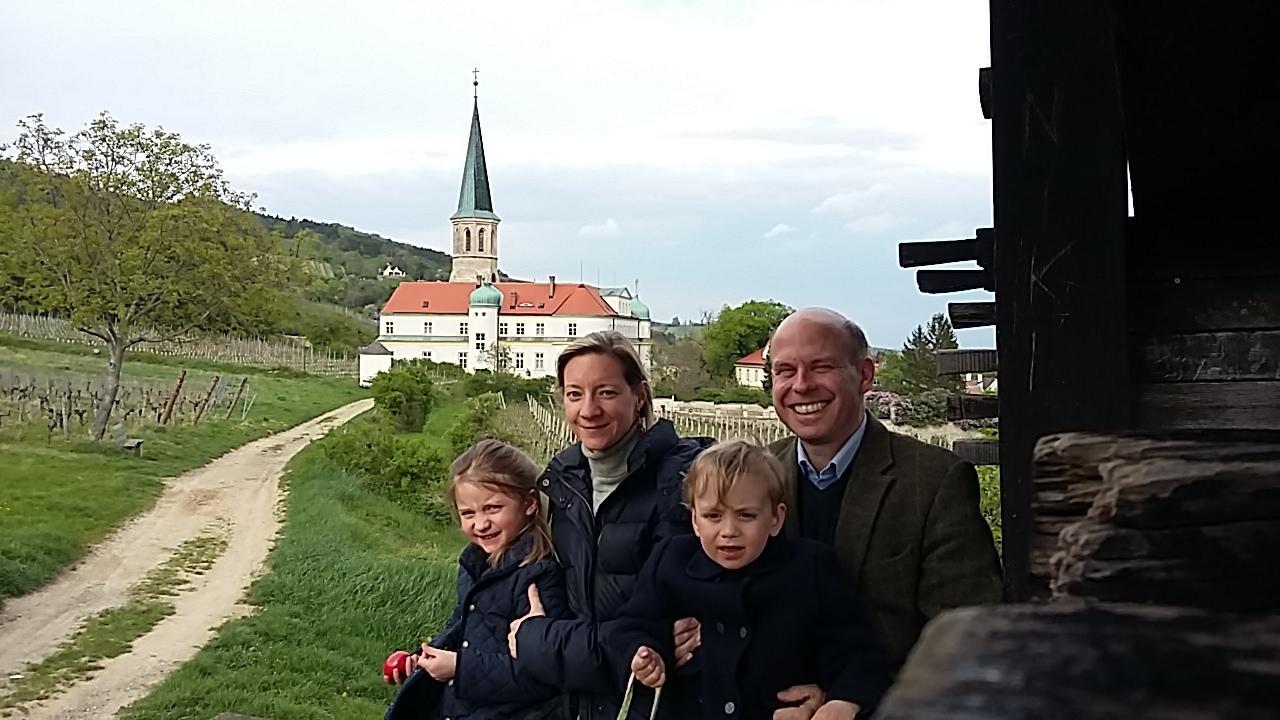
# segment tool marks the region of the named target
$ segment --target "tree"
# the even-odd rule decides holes
[[[371,385],[371,392],[378,406],[384,409],[402,431],[411,432],[421,431],[434,403],[433,382],[430,363],[417,360],[397,362],[389,371],[378,373]]]
[[[19,254],[20,271],[35,287],[44,310],[68,315],[81,331],[106,343],[109,357],[106,384],[97,404],[92,435],[99,440],[104,435],[117,394],[126,350],[140,343],[173,339],[193,330],[224,330],[235,315],[275,299],[289,276],[275,242],[254,223],[249,212],[252,197],[230,189],[208,146],[187,144],[177,134],[136,124],[123,127],[105,111],[73,135],[47,126],[39,114],[19,121],[20,134],[12,146],[3,148],[14,188],[4,208]]]
[[[764,346],[773,332],[785,317],[793,312],[792,308],[774,301],[751,300],[732,308],[726,307],[706,330],[704,336],[703,363],[713,377],[727,377],[732,375],[734,363],[742,357]]]
[[[938,376],[937,371],[936,351],[943,349],[955,349],[958,345],[954,331],[947,317],[940,313],[934,315],[925,326],[917,326],[904,344],[902,352],[901,388],[897,391],[912,395],[935,389],[958,391],[963,388],[961,378],[954,376]]]

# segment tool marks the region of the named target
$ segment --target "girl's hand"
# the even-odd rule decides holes
[[[392,684],[399,685],[404,683],[412,672],[418,665],[420,655],[414,654],[407,656],[401,666],[394,669],[392,676],[384,678],[388,684]]]
[[[825,693],[818,685],[801,685],[789,688],[776,694],[779,700],[790,705],[799,704],[798,706],[786,707],[776,710],[773,716],[773,720],[810,720],[815,717],[815,713],[826,701]]]
[[[433,648],[429,646],[423,646],[424,653],[418,660],[417,665],[426,671],[435,680],[445,682],[453,679],[456,671],[456,652]]]
[[[814,715],[812,720],[853,720],[860,710],[859,706],[853,702],[837,700],[831,700],[822,705]]]
[[[665,665],[661,657],[654,651],[646,647],[640,647],[631,661],[631,671],[640,682],[649,688],[659,688],[665,683]]]

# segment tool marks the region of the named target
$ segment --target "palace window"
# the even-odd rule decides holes
[[[515,369],[523,369],[525,366],[525,355],[522,351],[515,354]]]
[[[458,366],[466,370],[467,366],[467,351],[460,351],[458,354]]]
[[[485,351],[485,333],[477,333],[475,336],[475,349],[478,351]]]
[[[545,323],[539,322],[535,324],[535,334],[538,336],[545,336]]]
[[[422,357],[427,359],[431,359],[432,355],[432,351],[430,350],[423,350],[422,353]]]
[[[536,352],[534,355],[534,369],[540,370],[544,369],[544,353],[540,352]]]
[[[432,334],[432,321],[425,321],[423,324],[423,334],[428,336]]]
[[[499,337],[506,336],[508,335],[508,323],[502,322],[504,323],[499,323]]]
[[[459,324],[459,334],[464,336],[469,334],[469,328],[468,323],[464,321]]]
[[[577,323],[572,323],[572,322],[568,324],[568,337],[576,337],[578,333],[578,328]]]
[[[518,336],[523,336],[525,333],[525,323],[521,322],[516,324],[516,333],[514,333]]]
[[[384,334],[389,335],[394,334],[394,325],[393,321],[384,321]]]

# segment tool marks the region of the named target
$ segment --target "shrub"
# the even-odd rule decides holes
[[[1002,550],[1002,526],[999,467],[995,466],[979,466],[977,469],[979,478],[980,498],[980,505],[983,516],[991,528],[997,549]]]
[[[946,416],[946,402],[949,392],[942,389],[935,389],[920,393],[910,399],[910,403],[900,420],[904,424],[915,427],[923,427],[944,424]]]
[[[377,375],[371,385],[371,391],[379,407],[383,408],[394,420],[400,429],[409,432],[416,432],[422,429],[433,403],[433,384],[430,364],[417,360],[395,363],[390,370]]]
[[[469,398],[489,393],[502,394],[508,402],[521,402],[529,395],[540,397],[554,390],[554,377],[526,378],[504,372],[496,373],[485,370],[478,370],[465,380],[465,393]]]
[[[759,389],[737,385],[731,385],[725,387],[700,389],[693,399],[721,403],[753,403],[765,407],[772,406],[772,399],[770,395]]]
[[[326,457],[357,478],[363,487],[404,507],[446,524],[452,520],[452,511],[443,498],[444,483],[447,479],[448,464],[445,458],[420,435],[397,433],[394,425],[384,414],[376,413],[368,418],[360,418],[331,433],[322,441]]]
[[[450,430],[447,436],[451,449],[455,455],[460,455],[476,441],[487,437],[500,438],[496,426],[496,420],[501,407],[497,394],[490,393],[470,398],[466,404],[466,412]]]

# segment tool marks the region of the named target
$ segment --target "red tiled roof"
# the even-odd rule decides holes
[[[735,362],[735,365],[739,365],[757,367],[765,367],[764,348],[759,348],[746,356]]]
[[[600,295],[597,288],[579,283],[556,283],[553,295],[549,283],[501,282],[494,285],[503,293],[502,315],[569,316],[613,316],[618,315]],[[382,309],[383,314],[407,313],[466,314],[469,309],[469,298],[476,285],[468,282],[416,281],[400,283]]]

